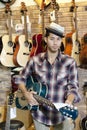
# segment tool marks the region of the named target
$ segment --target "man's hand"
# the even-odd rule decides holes
[[[27,91],[23,93],[26,99],[31,106],[35,105],[39,105],[39,104],[33,96],[33,94],[38,94],[36,92],[32,91]]]

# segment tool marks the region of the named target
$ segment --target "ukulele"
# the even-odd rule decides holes
[[[13,35],[12,34],[12,26],[11,28],[12,23],[12,19],[11,18],[12,12],[8,3],[7,5],[6,3],[5,12],[7,14],[8,20],[8,25],[9,35],[6,35],[2,36],[2,41],[3,47],[1,53],[1,64],[7,67],[15,67],[15,64],[13,62],[13,55],[14,51],[13,50],[15,38],[17,36]]]
[[[16,42],[17,40],[17,48],[15,50],[14,54],[14,58],[13,59],[15,64],[21,66],[25,66],[27,62],[29,59],[30,53],[32,46],[31,42],[28,38],[28,33],[27,18],[27,10],[24,2],[21,2],[21,12],[24,19],[24,33],[26,34],[18,36]],[[22,60],[21,58],[22,56]]]
[[[78,115],[78,111],[77,108],[73,107],[74,106],[70,107],[68,104],[64,103],[54,103],[50,101],[47,99],[46,98],[48,92],[48,88],[47,85],[44,84],[37,81],[37,79],[33,76],[29,76],[26,81],[26,87],[28,91],[31,91],[32,90],[37,92],[38,93],[33,95],[36,100],[41,104],[44,104],[49,106],[53,108],[58,111],[60,111],[62,115],[72,118],[74,120],[76,119]],[[28,104],[24,106],[21,105],[20,100],[21,98],[20,97],[16,97],[15,102],[17,108],[24,110],[33,110],[35,111],[39,109],[39,105],[38,107],[37,105],[31,106]],[[25,102],[26,102],[23,98],[22,96],[22,100]]]
[[[31,57],[38,54],[39,53],[44,52],[46,50],[45,45],[44,38],[43,40],[44,32],[44,0],[42,0],[42,2],[40,8],[39,21],[40,21],[39,25],[40,24],[41,33],[39,34],[35,34],[32,38],[33,46],[31,51],[30,56]]]
[[[75,4],[75,0],[74,0],[74,4],[75,6],[74,7],[74,11],[75,19],[74,17],[75,25],[75,31],[72,35],[73,47],[72,46],[71,58],[72,56],[75,60],[77,64],[77,66],[80,66],[80,61],[79,57],[80,51],[80,43],[78,38],[78,34],[77,21],[77,10],[78,6],[76,6]]]

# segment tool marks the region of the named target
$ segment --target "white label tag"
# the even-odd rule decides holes
[[[10,119],[16,118],[16,107],[14,107],[10,109]]]

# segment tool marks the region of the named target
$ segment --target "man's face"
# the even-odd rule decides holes
[[[50,33],[48,37],[46,37],[47,46],[48,50],[52,51],[50,52],[55,52],[59,50],[57,49],[60,49],[62,38],[61,37],[56,35],[52,33]]]

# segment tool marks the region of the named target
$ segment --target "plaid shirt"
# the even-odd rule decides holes
[[[76,63],[73,58],[70,57],[66,55],[64,55],[60,53],[59,54],[56,58],[55,62],[51,65],[48,60],[48,56],[47,53],[41,53],[36,56],[32,57],[29,61],[26,66],[23,70],[20,75],[20,82],[25,82],[26,77],[29,75],[35,74],[36,77],[38,81],[47,85],[48,87],[48,92],[46,98],[51,101],[56,103],[61,102],[59,103],[64,103],[67,98],[68,95],[72,93],[75,95],[74,103],[78,102],[80,99],[80,97],[78,93],[78,86],[79,88],[78,80],[78,76]],[[64,117],[60,112],[56,111],[48,106],[44,105],[43,104],[40,111],[39,109],[36,111],[31,111],[32,115],[34,119],[38,120],[38,121],[48,125],[52,125],[60,123],[64,120]]]

